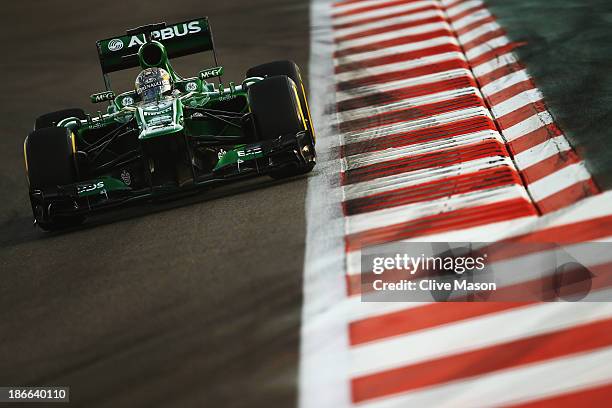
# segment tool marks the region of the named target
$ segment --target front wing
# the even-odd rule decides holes
[[[286,135],[274,140],[258,142],[244,146],[244,152],[256,152],[257,154],[247,154],[232,163],[216,168],[208,175],[194,180],[189,185],[179,186],[148,187],[136,190],[131,188],[121,180],[109,177],[100,178],[57,187],[43,191],[39,190],[29,191],[35,219],[40,222],[48,221],[56,217],[84,215],[140,202],[153,201],[192,192],[246,178],[269,173],[273,171],[291,167],[305,167],[314,163],[315,153],[310,144],[311,136],[306,132],[301,132],[296,135]]]

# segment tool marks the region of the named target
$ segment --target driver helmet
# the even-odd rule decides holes
[[[143,102],[150,102],[159,99],[162,95],[166,95],[172,91],[172,84],[170,74],[164,69],[156,67],[147,68],[140,72],[136,79],[135,83],[136,91]]]

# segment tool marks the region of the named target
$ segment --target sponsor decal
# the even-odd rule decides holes
[[[239,151],[238,152],[238,156],[244,156],[253,154],[257,154],[262,152],[261,147],[257,146],[255,147],[251,147],[251,148]]]
[[[202,80],[208,79],[214,77],[218,77],[222,75],[223,73],[223,68],[221,65],[220,67],[216,67],[207,69],[202,71],[200,71],[199,75],[200,79],[204,79]]]
[[[105,185],[103,181],[99,181],[94,183],[82,184],[77,186],[77,192],[79,195],[82,194],[98,190],[104,189]]]
[[[237,153],[238,157],[242,158],[253,155],[261,154],[262,150],[260,146],[255,146],[244,150],[238,150]]]
[[[120,50],[123,49],[124,45],[123,41],[120,39],[113,39],[109,41],[108,46],[109,51],[115,52]]]
[[[104,92],[98,93],[91,95],[90,99],[92,103],[97,103],[106,101],[114,99],[115,95],[113,91],[108,91]]]
[[[227,101],[235,99],[238,96],[233,94],[227,94],[229,95],[222,96],[217,99],[220,101]]]
[[[151,34],[152,39],[159,41],[163,41],[178,37],[180,37],[201,32],[202,28],[200,25],[200,21],[197,20],[169,27],[156,31],[152,31]],[[145,44],[145,38],[144,34],[136,36],[132,36],[129,41],[128,48]]]
[[[156,116],[169,113],[172,111],[172,106],[170,106],[168,107],[163,109],[150,111],[143,111],[144,116]]]
[[[129,106],[133,104],[134,104],[134,99],[132,97],[128,96],[127,96],[123,98],[121,102],[123,106]]]
[[[197,89],[197,84],[194,82],[188,82],[185,87],[186,91],[191,92],[196,91]]]
[[[156,81],[154,82],[150,82],[152,81],[151,79],[147,79],[145,84],[144,86],[140,86],[140,90],[143,91],[145,91],[153,88],[162,87],[164,84],[165,83],[161,80]]]
[[[221,148],[218,152],[218,158],[220,161],[227,152],[226,150],[222,149]]]

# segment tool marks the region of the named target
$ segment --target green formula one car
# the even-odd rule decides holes
[[[24,150],[30,197],[35,222],[44,230],[55,230],[79,224],[92,212],[140,200],[149,200],[249,176],[268,174],[274,178],[284,178],[312,171],[315,163],[315,138],[304,87],[298,66],[290,61],[272,62],[249,69],[243,83],[223,85],[220,80],[223,69],[217,62],[211,30],[207,17],[168,26],[164,23],[145,26],[127,31],[126,35],[96,42],[107,91],[91,95],[92,103],[108,102],[107,112],[90,115],[79,109],[68,109],[43,115],[36,120],[34,130],[25,139]],[[197,77],[183,78],[172,67],[169,59],[212,50],[216,66],[200,71]],[[135,80],[135,89],[117,95],[111,90],[109,73],[135,67],[142,69]],[[218,85],[209,82],[218,77]]]

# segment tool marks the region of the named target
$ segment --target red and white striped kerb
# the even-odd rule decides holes
[[[334,2],[329,9],[335,47],[336,123],[340,136],[341,183],[345,232],[347,298],[354,299],[360,292],[360,250],[366,247],[398,241],[481,241],[558,242],[577,246],[587,241],[608,240],[612,233],[612,214],[608,194],[601,194],[584,164],[548,111],[544,98],[514,50],[522,45],[511,40],[481,0],[347,0]],[[348,322],[350,366],[348,376],[353,404],[369,407],[490,406],[573,406],[576,402],[603,403],[612,397],[612,369],[603,367],[612,365],[612,305],[608,303],[462,303],[368,304],[353,301]],[[515,255],[499,262],[524,262],[532,253]],[[597,269],[611,266],[612,255],[589,266]],[[520,284],[526,285],[537,277],[527,275]],[[608,288],[595,288],[597,293],[607,293]]]

